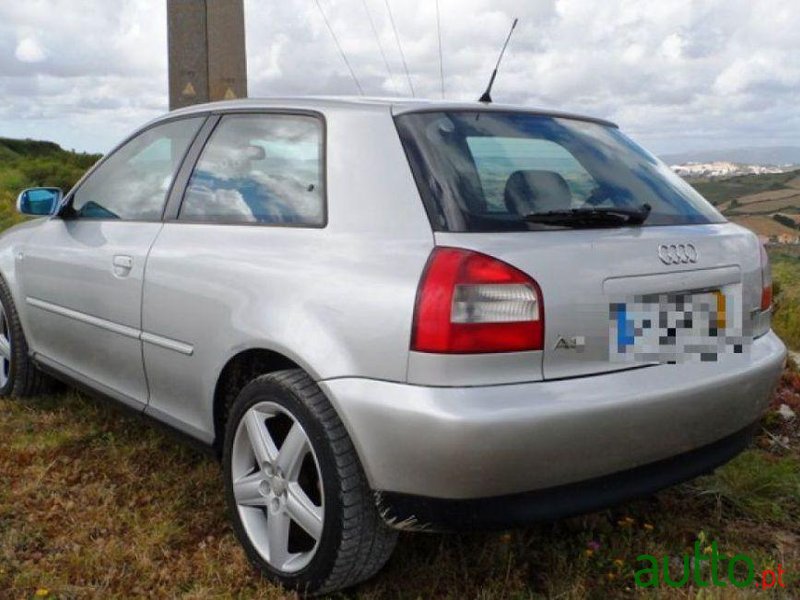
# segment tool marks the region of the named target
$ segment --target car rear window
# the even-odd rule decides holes
[[[586,208],[640,208],[646,204],[651,207],[644,226],[718,223],[726,220],[687,183],[656,158],[630,140],[615,127],[591,121],[517,112],[483,111],[439,111],[404,114],[396,117],[397,127],[434,230],[459,232],[491,232],[552,229],[560,226],[526,221],[525,216],[546,212]]]

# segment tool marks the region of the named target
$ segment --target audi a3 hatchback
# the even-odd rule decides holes
[[[66,195],[52,188],[25,190],[18,199],[20,212],[43,217],[15,227],[0,237],[2,395],[35,395],[53,375],[125,404],[217,449],[222,459],[227,500],[235,533],[251,561],[271,579],[308,594],[354,585],[378,572],[392,553],[398,530],[431,531],[514,527],[603,507],[707,472],[743,450],[784,364],[785,348],[770,329],[771,283],[767,257],[755,235],[729,221],[663,164],[606,121],[580,116],[476,103],[309,98],[232,101],[175,111],[143,127],[106,156]]]

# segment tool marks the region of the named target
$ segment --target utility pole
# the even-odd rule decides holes
[[[243,0],[167,0],[169,64],[169,99],[170,110],[205,102],[247,97],[247,80]]]

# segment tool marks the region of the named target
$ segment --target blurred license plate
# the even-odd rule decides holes
[[[612,362],[663,362],[674,363],[690,361],[715,362],[724,354],[742,355],[749,347],[750,338],[742,333],[741,297],[718,290],[701,292],[661,294],[638,296],[610,304],[609,318],[610,322],[609,352]]]

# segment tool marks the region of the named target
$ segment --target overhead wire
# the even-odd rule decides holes
[[[445,96],[445,86],[444,79],[443,60],[442,45],[441,26],[440,17],[439,0],[435,0],[436,14],[436,19],[438,42],[439,66],[440,73],[441,95],[443,100]]]
[[[321,5],[319,0],[314,0],[326,26],[331,35],[344,63],[347,67],[353,80],[355,83],[360,95],[363,96],[364,92],[362,87],[334,31]]]
[[[394,76],[382,44],[372,15],[367,3],[367,0],[362,0],[363,6],[368,18],[371,29],[374,36],[389,77],[389,81],[393,89],[398,90],[394,80]]]
[[[387,11],[397,44],[401,58],[403,67],[411,93],[412,97],[415,97],[415,90],[410,76],[409,71],[397,28],[393,16],[389,2],[389,0],[384,0]]]

